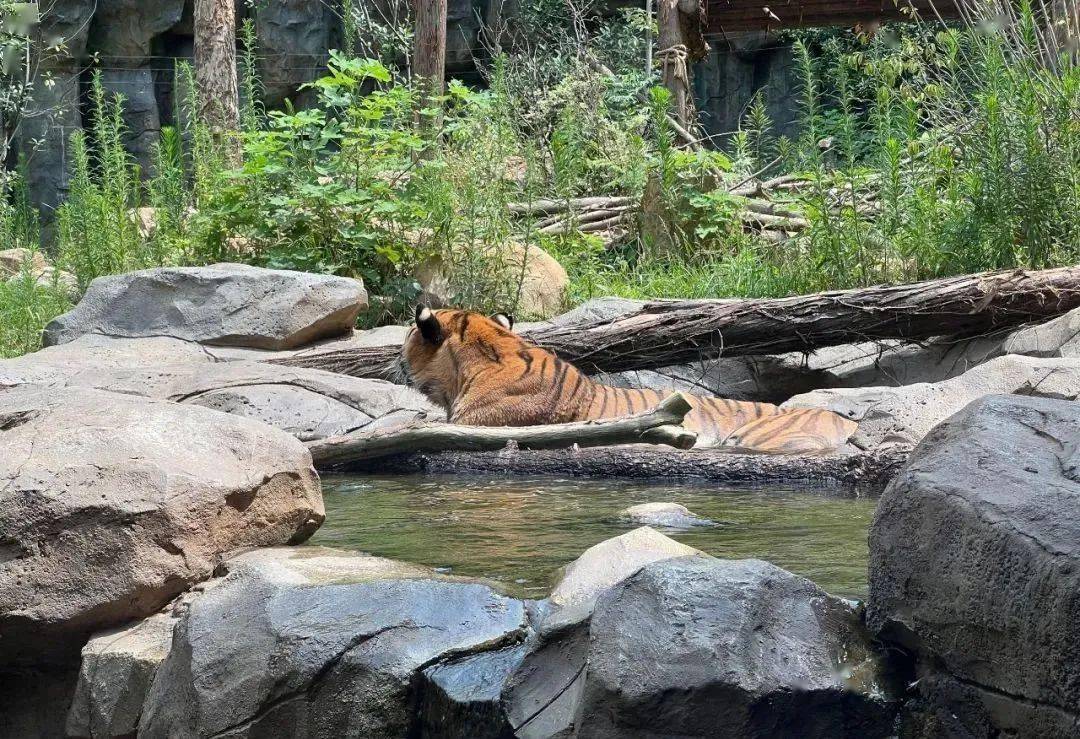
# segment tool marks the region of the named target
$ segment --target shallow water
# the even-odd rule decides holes
[[[455,574],[485,577],[500,583],[507,592],[520,597],[546,597],[559,569],[596,543],[636,527],[617,518],[620,510],[640,502],[675,501],[720,525],[682,530],[660,529],[681,542],[722,558],[761,558],[811,579],[835,595],[862,600],[866,595],[867,532],[876,500],[831,497],[794,489],[731,489],[709,485],[648,484],[607,480],[489,479],[454,476],[417,475],[413,476],[326,476],[323,483],[327,520],[310,543],[357,550],[436,567]]]

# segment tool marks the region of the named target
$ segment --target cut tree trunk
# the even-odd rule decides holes
[[[941,335],[973,335],[1045,320],[1080,307],[1080,266],[1036,271],[1013,270],[939,279],[904,285],[875,287],[777,299],[654,302],[610,320],[540,327],[523,333],[524,337],[588,372],[652,369],[722,356],[765,355],[814,350],[821,347],[883,339],[919,340]],[[316,349],[278,362],[292,366],[311,367],[364,377],[383,377],[401,349],[397,345],[320,352]]]
[[[418,423],[372,431],[358,431],[346,435],[308,442],[308,447],[315,463],[319,468],[410,453],[453,451],[495,451],[505,448],[511,441],[520,448],[535,449],[564,449],[575,445],[585,447],[632,443],[664,444],[682,449],[693,447],[697,435],[679,426],[692,407],[680,393],[674,393],[653,409],[633,416],[618,419],[520,427],[490,427],[466,426],[443,423]]]
[[[236,59],[236,34],[235,3],[231,0],[194,0],[194,64],[200,116],[236,159],[239,157],[238,141],[231,135],[239,129],[239,100]]]

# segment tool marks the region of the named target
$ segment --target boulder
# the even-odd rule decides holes
[[[191,604],[175,629],[173,649],[153,680],[139,728],[139,737],[198,736],[405,736],[416,731],[418,691],[424,670],[515,645],[526,637],[528,622],[523,603],[499,594],[481,582],[441,577],[426,569],[378,558],[323,550],[286,549],[257,552],[229,561],[223,581]]]
[[[594,545],[565,568],[549,599],[543,602],[536,618],[539,625],[519,666],[504,687],[502,699],[507,721],[520,739],[545,739],[550,736],[572,736],[588,649],[588,623],[598,597],[648,563],[701,554],[698,550],[681,544],[646,526]]]
[[[548,598],[552,610],[543,621],[546,628],[582,620],[588,617],[599,595],[650,562],[660,561],[677,557],[701,554],[698,550],[680,543],[647,526],[643,526],[590,547],[573,562],[563,568],[558,582]]]
[[[494,261],[503,263],[502,275],[497,279],[510,280],[515,287],[521,281],[519,299],[513,310],[520,318],[542,319],[554,316],[563,307],[569,279],[565,270],[554,257],[535,245],[527,245],[517,242],[508,242],[503,248],[483,247]],[[454,296],[460,292],[459,275],[453,257],[449,260],[438,258],[430,259],[418,268],[416,277],[423,291],[431,296],[432,300],[440,305],[451,305],[454,301]],[[468,275],[470,270],[464,269],[461,273]],[[461,251],[468,246],[458,246]]]
[[[844,602],[827,595],[810,581],[759,560],[724,561],[706,557],[690,557],[650,563],[600,597],[590,623],[587,667],[575,721],[578,737],[662,736],[701,737],[891,737],[895,706],[883,697],[883,685],[876,680],[876,661],[856,613]]]
[[[634,523],[641,525],[683,529],[704,526],[716,526],[715,522],[701,517],[693,513],[683,505],[672,502],[653,502],[631,506],[619,512],[619,518]]]
[[[28,271],[38,286],[45,287],[56,287],[64,294],[73,299],[78,296],[78,287],[76,278],[68,272],[57,270],[44,256],[41,252],[19,247],[0,251],[0,279],[5,278],[7,283],[11,284],[24,279],[24,271]]]
[[[152,367],[216,362],[214,356],[201,344],[163,336],[135,339],[113,338],[97,334],[88,334],[68,343],[44,348],[39,351],[10,359],[0,360],[0,387],[27,384],[63,385],[83,387],[97,387],[108,380],[114,372],[129,372]],[[136,392],[142,396],[148,392]]]
[[[176,618],[170,613],[159,613],[132,625],[95,634],[83,649],[78,682],[67,717],[66,732],[69,737],[118,737],[135,735],[145,699],[158,668],[169,654]]]
[[[500,650],[471,655],[458,660],[437,664],[423,671],[419,715],[422,737],[468,737],[472,739],[503,739],[514,734],[502,702],[502,690],[509,679],[520,667],[529,649],[523,644]]]
[[[129,338],[167,336],[201,343],[267,349],[292,349],[323,338],[350,332],[360,311],[368,304],[363,284],[350,278],[257,268],[234,264],[219,264],[208,267],[158,268],[99,278],[92,282],[81,302],[71,311],[53,320],[46,327],[42,339],[46,346],[66,343],[89,333]]]
[[[112,372],[96,377],[95,387],[116,392],[142,394],[205,407],[263,422],[306,440],[342,434],[372,425],[396,425],[429,415],[436,418],[445,418],[445,412],[435,407],[414,389],[384,381],[353,377],[324,371],[244,361],[223,363],[178,365]],[[93,378],[80,377],[80,381]]]
[[[1002,354],[1002,344],[1005,338],[1001,334],[962,339],[944,337],[916,343],[892,340],[826,347],[817,350],[805,357],[800,354],[789,354],[782,357],[789,364],[802,362],[808,371],[816,371],[823,378],[828,378],[817,387],[851,387],[896,386],[940,382],[960,375]]]
[[[626,371],[615,373],[600,373],[593,376],[596,381],[618,387],[645,388],[661,391],[668,390],[740,400],[780,403],[797,394],[837,384],[837,380],[827,371],[809,368],[800,356],[796,360],[790,355],[759,357],[754,356],[721,358],[651,370]]]
[[[298,441],[263,424],[203,408],[87,389],[20,385],[0,392],[0,556],[0,664],[10,661],[64,661],[76,655],[91,633],[154,613],[179,592],[210,576],[224,553],[243,546],[262,546],[305,540],[324,519],[320,489],[307,450]]]
[[[1075,399],[1080,393],[1080,359],[1052,359],[1007,355],[990,360],[955,378],[937,383],[921,383],[900,387],[819,390],[797,396],[784,403],[782,407],[822,407],[860,423],[850,442],[864,450],[888,443],[915,444],[936,425],[973,401],[987,395],[1004,393],[1057,398]]]
[[[1064,357],[1073,358],[1080,357],[1080,308],[1042,324],[1030,326],[1019,330],[1010,335],[1003,345],[1003,352],[1042,357]]]
[[[1056,730],[1040,736],[1074,736],[1080,721],[1080,643],[1075,634],[1080,615],[1080,411],[1077,403],[1030,397],[995,396],[979,399],[935,428],[919,445],[908,463],[882,495],[870,533],[868,625],[883,638],[913,653],[919,665],[976,689],[964,702],[983,702],[985,713],[1013,721],[1024,706],[1041,706],[1062,717]]]

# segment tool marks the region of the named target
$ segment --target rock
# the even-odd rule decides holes
[[[1080,393],[1080,361],[1072,359],[1049,359],[1006,355],[982,364],[955,378],[937,383],[922,383],[894,388],[887,387],[819,390],[794,397],[781,407],[822,407],[859,422],[859,427],[850,442],[858,447],[869,449],[888,443],[914,444],[918,442],[937,424],[960,410],[970,402],[987,395],[1006,393],[1044,397],[1075,399]]]
[[[539,626],[520,664],[503,689],[502,702],[508,722],[519,739],[543,739],[556,736],[572,736],[588,648],[588,622],[597,598],[610,588],[648,563],[667,559],[702,554],[697,550],[681,544],[647,527],[642,527],[593,546],[564,568],[561,578],[549,598],[543,602],[536,617]]]
[[[631,506],[619,512],[619,518],[641,525],[674,528],[690,528],[704,526],[716,526],[715,522],[698,516],[680,504],[672,502],[654,502]]]
[[[19,247],[0,250],[0,276],[16,276],[28,267],[31,272],[36,275],[52,267],[48,261],[41,252]]]
[[[991,712],[1015,717],[1026,705],[1038,704],[1061,715],[1058,731],[1040,735],[1074,736],[1080,721],[1080,646],[1075,633],[1080,617],[1080,460],[1076,452],[1080,437],[1080,406],[1071,402],[1028,397],[994,396],[979,399],[934,429],[916,449],[909,462],[883,494],[870,533],[868,625],[884,638],[913,653],[920,665],[984,692],[1011,709],[996,708]]]
[[[940,382],[960,375],[1002,354],[1002,344],[1005,338],[1002,334],[964,339],[944,337],[918,343],[895,341],[870,342],[821,348],[804,358],[801,354],[783,356],[788,363],[802,362],[809,371],[817,371],[827,380],[818,387],[851,387],[896,386]]]
[[[472,739],[500,739],[513,735],[513,729],[503,709],[501,698],[504,685],[520,666],[527,652],[525,644],[506,649],[467,656],[462,659],[430,667],[422,673],[421,703],[419,719],[424,737],[468,737]]]
[[[260,421],[305,440],[342,434],[372,425],[396,425],[429,415],[438,419],[446,416],[414,389],[380,380],[360,378],[317,370],[243,361],[222,363],[177,365],[130,370],[116,370],[96,376],[79,376],[79,382],[94,381],[94,387],[115,392],[146,395],[204,407]]]
[[[209,267],[159,268],[99,278],[91,283],[82,301],[72,311],[53,320],[45,329],[42,340],[46,346],[66,343],[89,333],[121,337],[169,336],[201,343],[269,349],[292,349],[323,338],[349,332],[367,301],[362,284],[354,279],[220,263]]]
[[[678,391],[732,399],[779,403],[787,400],[793,395],[836,384],[835,378],[826,371],[808,368],[802,361],[793,361],[785,355],[769,357],[732,357],[666,367],[655,370],[628,371],[616,373],[600,373],[592,377],[597,381],[612,386]]]
[[[6,277],[8,285],[24,279],[24,270],[28,270],[37,285],[44,287],[57,287],[70,298],[75,299],[78,294],[77,278],[67,272],[55,269],[40,252],[20,247],[0,251],[0,279]]]
[[[591,299],[572,309],[550,319],[544,324],[555,326],[567,326],[579,323],[597,323],[606,322],[630,313],[642,307],[646,301],[614,297],[602,297]]]
[[[484,247],[490,257],[504,264],[502,279],[512,280],[514,285],[521,279],[520,297],[513,311],[522,318],[542,319],[554,316],[563,306],[569,279],[565,269],[548,253],[536,246],[529,246],[516,242],[510,242],[500,251],[495,247]],[[440,258],[433,258],[418,268],[416,277],[423,291],[430,294],[439,304],[448,305],[453,304],[453,298],[460,290],[452,261],[448,263]]]
[[[95,634],[83,649],[79,679],[67,718],[66,731],[69,737],[111,737],[134,736],[151,683],[160,665],[168,655],[171,647],[173,630],[176,620],[171,613],[160,613],[129,626]]]
[[[575,723],[578,736],[601,737],[649,736],[802,737],[890,737],[895,707],[881,697],[881,685],[866,686],[861,678],[875,673],[875,659],[856,615],[846,603],[827,595],[810,581],[759,560],[724,561],[706,557],[690,557],[651,563],[601,596],[591,619],[587,666]]]
[[[1080,310],[1075,310],[1048,322],[1020,329],[1008,337],[1003,346],[1003,352],[1041,357],[1080,357]]]
[[[682,544],[644,525],[620,536],[609,539],[589,548],[573,562],[563,568],[560,579],[548,598],[553,610],[543,621],[546,629],[588,618],[599,595],[648,563],[678,557],[702,554],[699,550]]]
[[[97,334],[88,334],[68,343],[44,348],[40,351],[0,361],[0,387],[29,383],[86,387],[97,387],[115,372],[122,371],[127,372],[150,367],[215,362],[215,357],[208,349],[199,344],[169,337],[151,337],[136,339],[113,338]]]
[[[256,5],[254,13],[259,54],[259,80],[268,106],[279,107],[287,97],[298,103],[296,96],[302,83],[313,81],[324,75],[329,49],[342,48],[340,40],[334,40],[336,27],[340,22],[334,9],[322,3],[313,3],[300,0],[266,0]],[[362,15],[354,21],[362,31],[367,28]]]
[[[323,550],[282,549],[246,554],[226,564],[228,574],[221,583],[192,603],[175,630],[173,649],[154,679],[139,728],[139,737],[206,736],[225,733],[233,737],[264,736],[405,736],[412,730],[422,672],[436,666],[513,646],[524,639],[529,626],[522,602],[500,595],[483,583],[441,577],[425,569],[378,558]],[[222,624],[245,624],[242,629],[222,628]]]
[[[583,677],[588,653],[588,620],[545,628],[528,643],[528,652],[505,686],[502,698],[507,720],[517,739],[547,739],[551,737],[572,737],[575,726],[575,716],[584,683]]]
[[[31,659],[37,663],[73,658],[91,633],[153,613],[181,591],[210,576],[224,553],[242,546],[263,546],[307,539],[323,519],[321,494],[308,452],[297,440],[262,424],[197,407],[87,389],[21,385],[0,392],[0,532],[0,663]]]

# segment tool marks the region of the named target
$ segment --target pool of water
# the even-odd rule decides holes
[[[507,592],[520,597],[546,597],[559,569],[592,545],[635,528],[635,524],[619,520],[618,512],[632,504],[659,501],[675,501],[719,525],[685,530],[660,530],[681,542],[722,558],[760,558],[809,578],[835,595],[862,600],[867,593],[867,533],[876,500],[840,498],[794,489],[729,489],[718,486],[653,484],[604,480],[500,479],[421,475],[413,476],[327,476],[322,480],[327,519],[310,543],[352,549],[431,566],[455,574],[484,577],[499,582]]]

